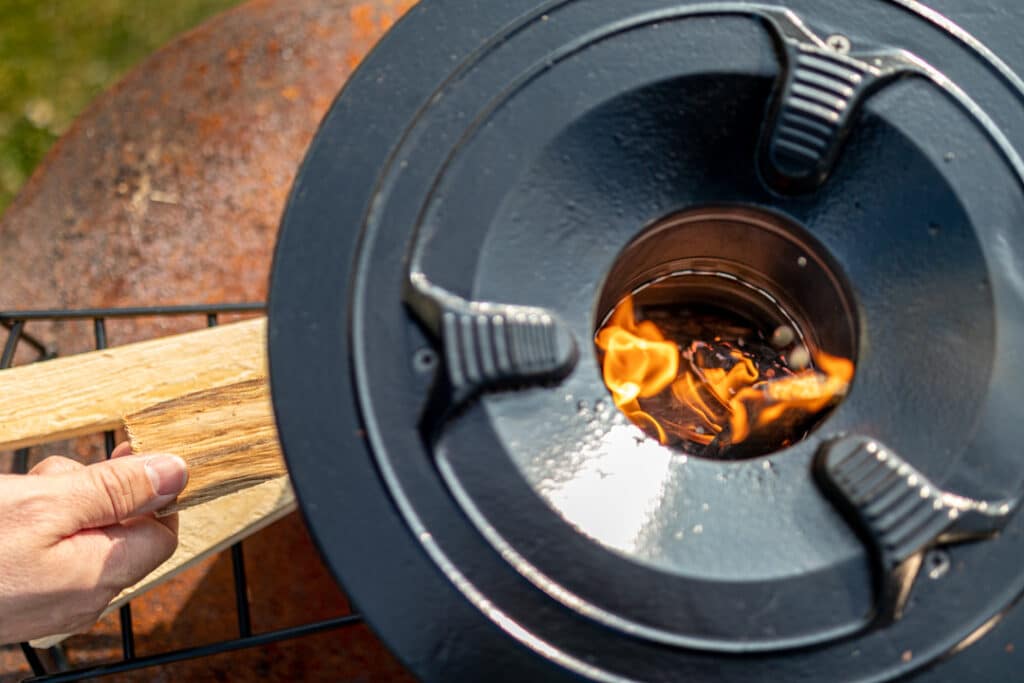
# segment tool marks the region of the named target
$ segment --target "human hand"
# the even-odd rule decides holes
[[[0,475],[0,644],[28,640],[53,634],[81,632],[92,626],[112,599],[125,588],[142,579],[172,554],[177,546],[177,515],[157,518],[151,513],[170,503],[185,486],[188,476],[186,463],[174,455],[131,455],[128,444],[121,444],[108,461],[89,466],[58,456],[47,458],[26,475]]]

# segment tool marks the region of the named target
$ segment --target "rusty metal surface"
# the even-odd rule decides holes
[[[318,2],[314,0],[256,0],[215,18],[156,53],[89,108],[56,145],[0,222],[0,265],[4,273],[0,309],[20,307],[108,305],[142,302],[153,304],[264,298],[278,220],[296,168],[325,110],[354,66],[408,3],[404,0]]]
[[[57,144],[0,221],[0,309],[262,300],[265,296],[276,229],[292,179],[320,119],[349,73],[389,25],[413,3],[408,0],[374,1],[254,0],[212,19],[159,51],[93,104]],[[366,627],[359,627],[124,676],[116,680],[222,680],[269,679],[392,681],[410,678]],[[294,514],[246,542],[254,627],[258,632],[343,613],[347,602],[321,563],[300,519]],[[235,636],[230,560],[223,555],[182,574],[134,603],[138,654],[148,654]],[[107,618],[88,634],[67,641],[71,663],[81,665],[120,658],[116,618]],[[110,343],[121,343],[202,326],[203,320],[151,320],[110,322]],[[30,329],[65,354],[86,350],[92,337],[80,322]],[[0,647],[0,682],[18,680],[28,672],[18,650]],[[81,441],[47,449],[71,451],[86,461],[101,457],[95,442]]]

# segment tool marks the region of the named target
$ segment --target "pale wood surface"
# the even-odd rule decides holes
[[[117,596],[106,611],[114,611],[133,598],[211,555],[226,548],[276,521],[295,509],[295,498],[287,476],[276,478],[185,510],[179,515],[179,545],[173,556],[144,579]],[[32,646],[40,648],[50,647],[67,638],[69,633],[39,639],[32,642]]]
[[[18,367],[0,372],[0,450],[6,450],[98,432],[120,426],[123,417],[159,403],[201,390],[266,377],[265,317],[187,333]]]
[[[174,503],[160,512],[166,514],[284,475],[287,471],[279,445],[267,382],[263,377],[234,384],[205,390],[151,406],[125,418],[125,425],[134,453],[171,453],[181,456],[189,465],[189,483]]]

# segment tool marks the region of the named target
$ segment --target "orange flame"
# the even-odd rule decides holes
[[[679,350],[677,344],[666,340],[656,325],[648,320],[636,324],[631,298],[627,298],[617,308],[609,321],[597,334],[596,343],[604,352],[603,377],[617,407],[635,423],[653,428],[657,432],[660,443],[667,443],[667,435],[658,421],[640,408],[638,398],[651,398],[660,393],[676,379],[679,369]]]
[[[788,420],[797,421],[819,413],[847,392],[855,369],[850,360],[819,352],[813,354],[815,367],[796,371],[785,368],[783,376],[762,378],[754,360],[747,352],[724,343],[717,344],[715,355],[709,342],[694,341],[681,353],[677,344],[667,339],[652,321],[635,322],[632,298],[626,297],[596,336],[596,344],[604,351],[603,376],[617,406],[635,423],[656,433],[661,443],[668,443],[667,425],[675,436],[705,446],[718,439],[725,445],[737,444],[764,430]],[[640,400],[656,397],[667,389],[670,402],[659,421],[641,407]],[[688,367],[681,368],[681,357],[688,362]]]

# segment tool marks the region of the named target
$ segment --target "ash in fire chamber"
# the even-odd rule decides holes
[[[642,286],[621,299],[602,323],[595,336],[603,379],[617,406],[639,427],[661,442],[693,455],[717,459],[738,459],[756,457],[780,450],[804,438],[845,395],[854,374],[853,361],[815,349],[803,331],[769,294],[726,273],[688,271],[675,273]]]

